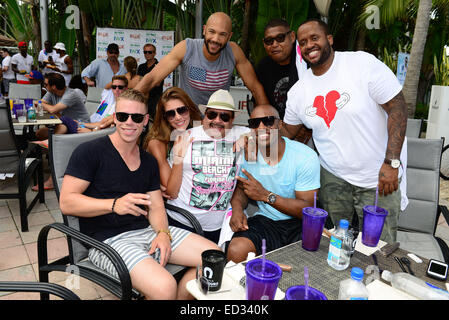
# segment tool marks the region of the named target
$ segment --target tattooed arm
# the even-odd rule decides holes
[[[401,90],[393,99],[382,105],[382,107],[386,112],[388,116],[387,128],[388,132],[388,141],[385,156],[386,159],[399,159],[405,135],[407,123],[407,107]],[[379,188],[379,194],[387,195],[398,189],[398,169],[394,169],[388,164],[384,163],[381,167],[379,173],[379,180],[378,184]]]

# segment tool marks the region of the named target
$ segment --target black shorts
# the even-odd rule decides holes
[[[245,237],[252,241],[257,251],[257,255],[262,254],[262,239],[266,239],[266,251],[268,252],[297,241],[301,240],[302,228],[302,220],[295,218],[284,220],[275,221],[258,214],[249,218],[248,219],[248,224],[249,230],[237,232],[233,235],[233,238],[238,237]]]

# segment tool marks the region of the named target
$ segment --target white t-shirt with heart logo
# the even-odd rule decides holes
[[[313,130],[313,139],[320,156],[321,165],[328,171],[354,185],[367,188],[375,188],[378,183],[378,174],[385,157],[388,137],[387,128],[387,114],[381,106],[392,99],[400,92],[402,88],[393,72],[374,56],[365,52],[335,52],[334,60],[329,70],[321,76],[314,76],[311,69],[307,70],[302,81],[296,83],[289,91],[284,120],[287,124],[295,125],[302,124]],[[407,164],[406,141],[404,141],[401,157],[402,164]],[[401,176],[404,170],[399,170]],[[405,180],[405,175],[401,178]]]

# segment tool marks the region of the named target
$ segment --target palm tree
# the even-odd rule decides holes
[[[407,24],[411,23],[415,25],[409,62],[406,77],[403,88],[404,97],[408,107],[409,117],[413,118],[415,113],[418,93],[418,84],[420,79],[421,69],[427,37],[432,6],[432,0],[420,0],[417,8],[417,1],[411,0],[397,1],[399,0],[366,0],[364,8],[374,5],[380,8],[380,20],[383,26],[392,26],[396,21],[400,20]],[[364,21],[366,14],[362,14],[359,18],[359,21]],[[442,1],[434,0],[435,4]]]
[[[428,30],[431,10],[432,6],[432,0],[420,0],[417,15],[411,51],[407,71],[406,77],[403,88],[403,93],[408,109],[409,117],[413,118],[415,113],[418,90],[418,86],[424,52]]]

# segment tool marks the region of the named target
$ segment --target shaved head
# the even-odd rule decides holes
[[[222,12],[216,12],[209,16],[209,17],[206,23],[206,26],[212,25],[216,25],[216,24],[224,26],[228,31],[230,33],[232,30],[232,23],[231,19],[226,13]]]
[[[254,118],[266,116],[275,116],[279,118],[279,113],[277,110],[277,109],[270,105],[266,104],[267,105],[259,105],[255,107],[251,113],[251,118]]]

